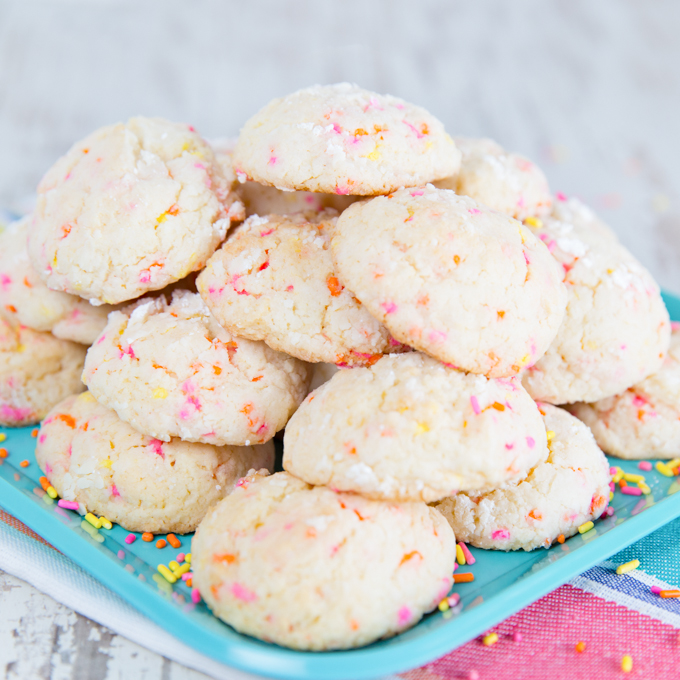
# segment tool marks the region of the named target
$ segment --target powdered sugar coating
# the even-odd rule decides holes
[[[15,324],[21,324],[38,331],[49,331],[59,338],[89,345],[95,340],[106,324],[107,314],[115,308],[109,305],[94,306],[77,296],[49,289],[32,267],[28,256],[26,243],[31,217],[27,216],[7,226],[0,234],[0,314]]]
[[[70,394],[81,392],[85,388],[80,380],[86,349],[81,345],[56,338],[52,334],[34,331],[24,326],[10,324],[0,316],[0,425],[16,427],[38,423],[53,406]]]
[[[38,436],[36,459],[41,469],[62,498],[84,504],[88,511],[117,523],[130,531],[158,533],[187,533],[194,530],[210,507],[232,491],[235,483],[253,467],[274,469],[274,443],[248,447],[232,446],[217,447],[205,444],[190,443],[175,439],[166,443],[141,434],[119,419],[113,411],[98,403],[88,391],[78,396],[69,397],[53,409],[43,423]]]
[[[266,344],[235,337],[222,328],[212,316],[198,294],[176,291],[169,304],[164,298],[146,298],[118,312],[113,312],[103,333],[88,352],[83,379],[97,400],[116,411],[119,417],[141,432],[165,441],[173,437],[216,445],[263,443],[272,438],[286,423],[306,394],[311,372],[306,364],[269,348]]]
[[[421,353],[414,353],[384,357],[371,367],[342,370],[308,396],[288,424],[284,438],[284,469],[311,484],[322,484],[338,490],[356,492],[373,499],[434,501],[464,490],[486,490],[522,478],[547,452],[545,427],[536,406],[516,378],[493,380],[451,369]]]
[[[547,429],[555,434],[548,443],[549,453],[521,482],[513,483],[481,496],[459,494],[434,505],[452,525],[458,539],[480,548],[504,550],[532,550],[539,547],[548,547],[561,535],[568,537],[577,533],[578,527],[587,521],[597,519],[608,505],[610,476],[607,460],[596,444],[590,431],[578,420],[563,410],[547,404],[541,404]]]
[[[521,221],[530,216],[542,216],[549,213],[552,201],[548,183],[542,171],[533,163],[521,155],[507,152],[495,142],[489,139],[462,138],[456,137],[455,142],[462,154],[462,159],[459,174],[435,183],[441,188],[454,190],[458,194],[469,196],[482,204],[505,213]]]
[[[320,651],[358,647],[413,627],[425,612],[432,610],[450,590],[455,559],[455,536],[442,516],[423,503],[391,503],[372,501],[353,494],[336,493],[326,487],[312,487],[284,472],[267,477],[249,475],[233,493],[208,513],[198,529],[192,543],[193,582],[214,614],[240,632],[295,649]]]
[[[234,335],[265,342],[271,347],[306,361],[353,364],[375,360],[375,355],[401,348],[400,344],[392,339],[387,329],[374,318],[338,280],[330,252],[330,236],[336,223],[333,214],[300,213],[288,216],[250,217],[238,230],[211,258],[197,282],[200,293],[221,325]]]
[[[412,186],[443,178],[456,173],[460,164],[460,154],[439,121],[423,109],[388,95],[380,95],[347,83],[311,87],[272,101],[248,121],[242,129],[233,154],[235,171],[263,184],[288,189],[339,194],[367,195],[384,194],[404,186]]]
[[[541,357],[557,333],[566,305],[566,292],[561,281],[562,273],[544,245],[518,221],[450,191],[429,185],[354,204],[339,216],[332,240],[332,255],[340,280],[351,289],[372,315],[382,321],[396,339],[462,369],[492,377],[512,376]]]
[[[662,366],[658,371],[622,393],[590,404],[578,403],[571,406],[569,411],[586,423],[592,431],[599,446],[610,455],[628,459],[657,458],[674,458],[680,456],[680,327],[672,332],[670,348]]]
[[[38,198],[29,240],[29,254],[36,270],[50,288],[81,296],[95,303],[116,303],[136,298],[148,291],[159,289],[201,268],[224,237],[232,219],[243,217],[243,207],[233,196],[210,147],[191,127],[158,119],[137,117],[129,121],[100,129],[76,144],[47,173],[38,187]]]
[[[614,233],[577,199],[556,201],[551,215],[536,232],[562,267],[564,280],[568,293],[568,303],[565,316],[556,338],[543,357],[523,375],[523,384],[535,399],[557,404],[599,400],[622,392],[659,369],[669,345],[670,331],[669,317],[656,283],[648,272],[618,241]]]

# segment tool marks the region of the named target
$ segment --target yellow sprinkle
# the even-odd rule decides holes
[[[101,516],[100,519],[102,528],[109,530],[111,530],[113,525],[112,526],[112,522],[105,517]]]
[[[46,491],[50,498],[55,499],[56,499],[58,495],[56,490],[53,486],[49,486]]]
[[[423,423],[417,423],[416,428],[416,434],[422,434],[430,431],[430,429],[427,424]]]
[[[619,565],[616,569],[616,574],[621,575],[627,573],[638,568],[640,564],[639,560],[635,559],[624,564]]]
[[[378,145],[376,145],[375,149],[369,154],[366,156],[369,160],[376,161],[380,159],[381,158],[381,154],[378,150]]]
[[[450,607],[449,603],[447,598],[445,598],[438,604],[438,609],[443,612],[448,610]]]
[[[108,456],[107,459],[103,460],[100,464],[101,467],[111,468],[112,464],[112,462]]]
[[[4,442],[5,441],[7,437],[5,433],[0,433],[0,443]]]
[[[610,490],[610,494],[609,498],[610,502],[613,500],[614,496],[614,492],[611,492]]]
[[[624,673],[628,673],[632,671],[633,665],[633,661],[631,655],[624,655],[621,661],[621,669]]]
[[[169,583],[174,584],[177,580],[177,578],[165,565],[161,564],[156,568],[161,574]]]
[[[87,522],[97,529],[101,528],[102,524],[101,520],[91,513],[88,512],[84,518]]]
[[[482,640],[482,643],[486,646],[490,646],[494,644],[498,641],[498,634],[496,633],[492,633],[485,635]]]
[[[96,400],[93,396],[89,391],[85,391],[79,395],[78,400],[85,402],[85,401],[89,402],[93,402]]]
[[[527,364],[530,361],[531,357],[529,354],[526,354],[519,362],[521,366],[523,366]]]
[[[169,562],[169,567],[173,572],[175,574],[180,567],[179,563],[174,560]]]
[[[191,564],[191,553],[187,553],[185,556],[185,562],[189,564]]]
[[[579,526],[578,529],[579,533],[582,534],[586,533],[591,530],[594,526],[594,524],[591,520]]]
[[[679,466],[680,464],[680,458],[675,458],[670,460],[665,463],[668,468],[671,469]]]
[[[160,388],[156,388],[153,392],[153,398],[156,399],[164,399],[168,396],[168,392],[166,389],[159,387]]]
[[[550,441],[555,437],[556,433],[553,431],[550,430],[546,432],[548,442],[549,441]]]
[[[539,229],[543,227],[543,223],[541,219],[534,217],[530,216],[525,219],[524,223],[535,229]]]
[[[185,573],[189,572],[191,570],[191,566],[185,563],[180,566],[178,570],[174,572],[174,573],[179,577]]]
[[[673,476],[672,470],[670,470],[668,466],[659,460],[655,465],[656,470],[665,476],[669,477]]]
[[[643,482],[639,482],[637,485],[645,496],[651,493],[651,489],[650,488],[647,484]]]
[[[616,472],[612,478],[613,483],[618,483],[623,477],[624,473],[622,469],[618,467],[616,467]]]
[[[26,348],[26,345],[22,344],[19,344],[16,349],[17,352],[24,352]]]
[[[643,475],[628,473],[624,473],[623,478],[625,480],[629,482],[635,482],[633,483],[641,482],[645,482],[645,478]]]
[[[464,565],[466,564],[466,560],[465,555],[460,545],[458,543],[456,546],[456,561],[457,561],[459,565]]]

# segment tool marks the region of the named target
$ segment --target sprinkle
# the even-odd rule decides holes
[[[624,574],[636,569],[640,566],[640,561],[636,559],[628,562],[624,564],[619,565],[616,569],[616,574],[620,575]]]
[[[617,467],[616,470],[615,474],[613,476],[612,480],[614,483],[618,483],[623,477],[624,473],[622,469]]]
[[[190,571],[191,567],[191,566],[185,563],[180,566],[178,566],[178,569],[172,571],[178,576],[182,576]]]
[[[173,584],[177,581],[177,577],[163,564],[159,564],[157,569],[161,574],[169,583]]]
[[[575,649],[577,653],[581,653],[585,651],[586,647],[585,643],[581,641],[580,641],[576,644]]]
[[[656,470],[666,477],[670,477],[673,476],[672,470],[665,464],[661,461],[657,461],[655,465]]]
[[[194,604],[198,604],[200,602],[201,598],[200,593],[197,588],[193,588],[191,592],[191,597],[192,601]]]
[[[133,534],[131,533],[127,535],[125,539],[124,539],[126,544],[131,544],[135,542],[136,540],[136,536]]]
[[[102,525],[102,524],[101,520],[91,513],[89,511],[85,516],[85,520],[90,524],[97,529],[99,529]]]
[[[186,581],[190,580],[193,576],[194,575],[190,572],[186,572],[181,575],[181,579],[186,582]]]
[[[648,461],[642,461],[638,464],[638,468],[644,471],[651,471],[653,468],[652,463]]]
[[[635,482],[633,483],[645,482],[645,477],[642,475],[635,474],[629,473],[624,473],[623,478],[624,479],[628,482]]]
[[[665,599],[672,598],[676,598],[680,597],[680,590],[660,590],[659,593],[660,597]]]
[[[24,460],[20,462],[20,466],[23,468],[25,468],[29,466],[30,464],[31,463],[27,460]]]
[[[628,673],[632,671],[633,665],[633,661],[631,655],[624,655],[621,661],[621,669],[624,673]]]
[[[478,416],[481,412],[481,411],[477,397],[473,394],[470,398],[470,402],[474,413]]]
[[[610,495],[609,498],[610,502],[613,500],[614,496],[614,492],[612,491],[610,491]]]
[[[154,399],[163,399],[167,398],[169,392],[165,389],[160,387],[158,388],[157,388],[153,391],[152,395]]]
[[[38,428],[34,428],[31,432],[31,437],[35,438],[37,437],[39,432]]]
[[[102,516],[100,519],[102,527],[103,528],[107,530],[111,530],[113,525],[112,522],[105,517]]]
[[[77,511],[79,507],[78,503],[73,501],[69,501],[64,499],[60,499],[57,504],[60,507],[65,509]]]
[[[157,548],[161,549],[167,546],[167,541],[163,539],[159,539],[155,544]]]
[[[53,486],[50,485],[47,489],[46,491],[49,497],[53,499],[57,499],[58,494],[56,490]]]
[[[458,605],[460,601],[460,596],[458,593],[454,593],[447,598],[447,600],[450,608],[451,607],[452,608]]]
[[[191,564],[191,553],[187,553],[185,557],[186,562],[190,564]]]
[[[483,637],[482,642],[484,646],[491,646],[497,642],[499,638],[497,633],[489,633]]]
[[[465,557],[465,562],[469,565],[475,564],[476,560],[473,556],[464,542],[460,542],[458,543]]]
[[[461,566],[466,564],[466,560],[465,555],[460,544],[456,544],[456,559],[457,563],[461,565]]]
[[[557,538],[557,541],[561,544],[563,544],[565,542],[565,538],[564,534],[560,534]]]
[[[536,229],[542,228],[543,224],[542,220],[536,217],[531,216],[524,219],[524,223]]]
[[[192,582],[193,584],[192,578],[190,578],[185,582],[187,586],[187,587],[192,588]],[[191,577],[193,577],[193,574],[191,574]]]
[[[628,484],[625,479],[620,479],[618,483],[619,483],[619,487],[622,489],[627,486],[628,486]]]
[[[467,573],[455,574],[453,575],[453,579],[454,583],[465,583],[474,581],[474,574],[469,572],[465,572]]]
[[[51,486],[49,480],[44,476],[39,477],[39,482],[43,490],[47,491],[47,489]]]
[[[578,527],[578,530],[580,534],[582,534],[586,533],[592,529],[593,529],[594,525],[593,521],[588,521]]]
[[[181,552],[176,556],[176,559],[179,564],[183,563],[185,559],[185,553]]]
[[[438,606],[438,609],[443,612],[448,610],[450,607],[448,600],[448,598],[443,598],[445,599],[441,600]]]
[[[8,454],[8,453],[7,449],[3,447],[4,448],[0,448],[0,458],[7,458]]]
[[[658,586],[651,586],[651,588],[650,589],[653,594],[660,594],[660,593],[662,589]]]
[[[549,441],[550,441],[554,438],[556,433],[554,431],[550,430],[546,432],[548,442]]]
[[[636,487],[628,486],[624,486],[626,487],[621,488],[621,493],[625,494],[626,495],[632,495],[637,496],[642,495],[642,491],[640,488]]]
[[[144,532],[142,535],[142,540],[146,542],[152,542],[154,537],[153,534],[148,532]]]
[[[5,441],[7,437],[5,433],[0,433],[0,443]]]
[[[651,489],[650,488],[647,484],[643,482],[638,482],[638,486],[643,494],[647,495],[651,493]]]
[[[176,572],[180,567],[180,565],[174,560],[173,560],[169,562],[169,568],[174,572]]]
[[[181,543],[174,534],[171,533],[167,535],[167,540],[174,549],[181,547]]]

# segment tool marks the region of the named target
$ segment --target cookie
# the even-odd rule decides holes
[[[245,123],[232,154],[236,173],[265,185],[286,189],[349,195],[367,195],[386,194],[404,186],[414,186],[456,174],[460,163],[460,153],[440,122],[425,110],[392,96],[376,94],[347,83],[311,87],[272,101]]]
[[[533,216],[540,217],[549,213],[552,202],[552,198],[545,175],[535,164],[521,155],[507,152],[495,142],[489,139],[455,138],[455,142],[462,154],[460,170],[457,175],[436,182],[437,187],[453,190],[459,194],[468,196],[482,204],[505,213],[520,220]]]
[[[455,559],[455,536],[442,516],[423,503],[389,503],[368,500],[357,495],[338,493],[324,487],[312,487],[284,472],[267,477],[249,474],[232,493],[205,516],[192,541],[193,582],[214,614],[238,631],[277,644],[298,649],[316,651],[357,647],[395,634],[414,625],[427,612],[433,609],[450,590]]]
[[[568,410],[588,425],[593,433],[598,444],[607,454],[626,459],[659,458],[671,459],[680,456],[680,325],[672,332],[670,349],[661,368],[655,373],[622,393],[590,404],[578,403],[570,406]]]
[[[601,516],[608,504],[610,475],[607,461],[587,427],[564,410],[541,403],[546,426],[551,434],[548,455],[530,471],[526,479],[483,495],[459,494],[434,505],[449,522],[459,540],[481,548],[503,550],[532,550],[539,547],[549,547],[559,536],[568,537],[577,533],[580,525]]]
[[[31,217],[27,216],[9,225],[0,234],[0,315],[6,318],[13,324],[21,324],[38,331],[49,331],[58,338],[91,345],[106,325],[107,314],[115,308],[109,305],[94,306],[77,296],[49,289],[35,271],[28,258],[26,243]]]
[[[37,440],[36,459],[41,469],[62,498],[80,503],[97,516],[103,516],[131,531],[158,533],[187,533],[193,531],[210,508],[232,491],[235,483],[252,468],[274,468],[274,443],[255,446],[216,446],[172,440],[166,443],[140,433],[119,419],[113,411],[98,403],[88,391],[78,396],[71,396],[56,406],[42,424]]]
[[[567,311],[557,336],[543,357],[524,373],[523,384],[534,399],[555,404],[565,404],[579,401],[592,402],[618,394],[659,370],[669,345],[670,323],[658,286],[649,273],[618,241],[614,233],[584,205],[575,198],[568,201],[556,201],[551,216],[538,223],[535,232],[546,244],[563,269],[563,277],[568,293]]]
[[[48,333],[37,332],[20,325],[14,326],[0,316],[0,425],[16,427],[34,424],[40,421],[53,406],[69,395],[81,392],[84,388],[80,378],[86,351],[85,346],[59,339]]]
[[[422,353],[413,353],[384,357],[371,367],[342,370],[308,396],[285,428],[283,469],[311,484],[322,484],[341,491],[355,492],[374,499],[429,502],[466,490],[487,490],[521,478],[547,453],[546,430],[536,405],[521,386],[518,378],[492,379],[451,369]]]
[[[350,206],[339,216],[332,239],[332,255],[340,282],[349,287],[372,315],[382,322],[397,340],[464,370],[493,377],[512,376],[541,357],[554,338],[563,318],[567,295],[561,280],[563,273],[546,248],[522,223],[469,199],[430,185],[416,189],[407,189]]]
[[[233,196],[210,147],[190,126],[172,123],[160,119],[138,117],[124,123],[102,128],[76,144],[47,173],[39,185],[37,203],[29,239],[29,254],[36,270],[50,288],[77,295],[93,302],[114,304],[136,298],[151,290],[157,290],[201,268],[223,239],[232,219],[243,218],[243,207]]]
[[[271,347],[306,361],[348,364],[360,364],[373,361],[382,353],[401,349],[400,343],[391,338],[390,333],[338,280],[330,252],[330,236],[335,224],[335,217],[325,213],[300,213],[287,216],[250,217],[238,230],[211,258],[197,281],[199,291],[220,324],[232,334],[255,340],[262,340]]]
[[[271,349],[265,344],[233,336],[222,328],[212,316],[198,294],[175,291],[169,304],[164,297],[146,298],[120,311],[111,313],[106,328],[88,352],[82,379],[98,401],[116,411],[119,417],[139,431],[164,441],[177,436],[187,441],[219,445],[245,445],[267,442],[283,427],[306,395],[311,372],[306,364]]]

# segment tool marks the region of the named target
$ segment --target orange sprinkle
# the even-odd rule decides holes
[[[620,479],[618,483],[619,483],[620,488],[623,488],[628,485],[625,479],[621,478],[623,479]]]
[[[51,485],[49,481],[45,476],[40,476],[39,481],[43,489],[43,490],[47,491],[47,490]]]
[[[3,447],[4,448],[0,448],[0,458],[7,458],[8,454],[8,453],[7,449]]]
[[[71,415],[67,414],[60,414],[56,416],[56,419],[63,421],[67,426],[71,428],[75,428],[76,424],[75,419]]]
[[[31,463],[27,460],[24,460],[20,462],[20,466],[24,468],[28,467],[30,464]]]
[[[563,544],[565,541],[565,536],[562,534],[560,534],[557,539],[557,541],[561,544]]]
[[[144,532],[142,535],[142,540],[146,542],[152,542],[154,537],[153,534],[148,532]]]
[[[581,653],[586,650],[586,646],[584,642],[581,641],[576,644],[575,648],[576,652]]]
[[[31,436],[34,438],[36,438],[38,436],[39,430],[38,428],[34,428],[31,432]]]
[[[192,586],[192,579],[187,579],[185,583],[190,589]]]
[[[173,548],[177,548],[181,547],[181,543],[179,539],[173,534],[172,533],[167,535],[167,540]]]
[[[493,402],[495,403],[491,406],[496,410],[501,411],[501,412],[505,410],[505,406],[502,404],[498,402]]]
[[[454,583],[465,583],[474,581],[474,574],[469,572],[465,572],[467,573],[455,574],[453,576]]]
[[[659,594],[661,598],[676,598],[680,597],[680,590],[660,590]]]
[[[331,275],[327,279],[326,283],[329,290],[332,296],[335,297],[339,296],[342,291],[344,287],[339,283],[337,277]]]
[[[17,313],[17,310],[15,306],[10,304],[9,304],[5,306],[7,310],[12,313]]]
[[[161,549],[167,546],[167,541],[163,539],[159,539],[155,544],[157,548]]]

